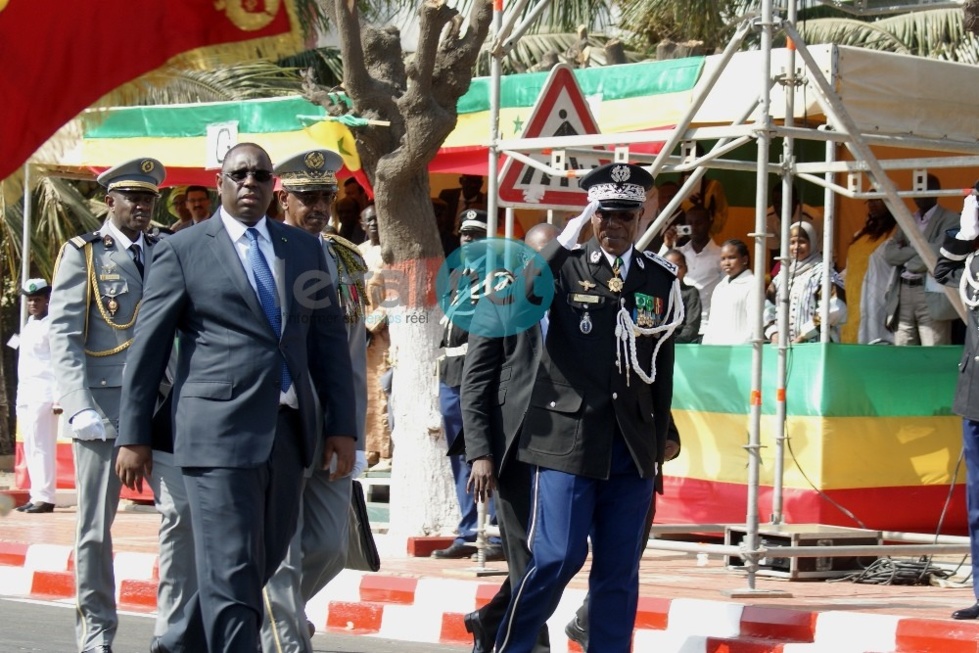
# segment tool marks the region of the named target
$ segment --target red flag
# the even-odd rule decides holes
[[[0,0],[0,135],[0,180],[10,175],[64,124],[112,90],[164,65],[195,65],[233,58],[238,61],[291,54],[302,49],[302,40],[292,0]]]

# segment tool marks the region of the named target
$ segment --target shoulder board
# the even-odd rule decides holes
[[[82,249],[86,243],[92,242],[100,238],[100,235],[98,231],[84,234],[74,237],[69,240],[69,243],[77,249]]]
[[[678,272],[677,266],[660,256],[654,253],[645,250],[643,253],[645,257],[661,266],[673,275],[676,276]]]
[[[363,263],[363,258],[359,248],[352,242],[340,236],[333,234],[326,234],[325,239],[331,244],[344,250],[355,256],[354,258],[358,263],[362,262],[366,270],[366,263]]]

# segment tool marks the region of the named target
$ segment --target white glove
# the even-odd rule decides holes
[[[73,416],[70,421],[70,425],[76,439],[87,441],[98,440],[105,441],[107,436],[105,428],[101,417],[98,412],[92,409],[84,409]]]
[[[570,250],[574,248],[577,244],[578,238],[585,224],[591,219],[598,209],[599,205],[598,201],[593,201],[587,205],[580,215],[568,221],[567,225],[557,239],[563,247]]]
[[[355,459],[350,476],[353,480],[359,478],[363,472],[367,469],[368,463],[365,451],[359,450],[355,450]]]
[[[962,211],[960,217],[960,228],[959,232],[956,236],[956,240],[971,241],[979,236],[979,206],[976,195],[970,193],[965,197]]]

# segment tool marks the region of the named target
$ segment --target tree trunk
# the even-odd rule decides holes
[[[354,129],[362,168],[373,186],[383,254],[391,268],[387,299],[395,364],[392,396],[394,416],[390,533],[398,538],[447,532],[457,525],[459,515],[437,401],[436,361],[441,333],[439,321],[442,315],[435,302],[434,279],[443,259],[432,203],[427,167],[457,123],[457,100],[468,90],[476,58],[489,30],[492,14],[492,0],[474,1],[466,30],[459,14],[442,0],[420,1],[418,48],[406,64],[397,29],[361,28],[355,1],[334,0],[331,9],[340,38],[344,89],[353,105],[352,113],[365,118],[388,121],[390,125]],[[325,90],[310,85],[306,95],[337,116],[351,110],[344,104],[335,102]]]

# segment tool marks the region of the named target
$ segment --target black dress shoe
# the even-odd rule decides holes
[[[37,502],[23,509],[22,512],[34,514],[43,513],[50,513],[54,511],[55,505],[56,504],[44,502]],[[98,649],[94,649],[92,650],[98,651]]]
[[[568,638],[580,645],[583,650],[588,651],[588,632],[578,619],[576,615],[565,627],[565,632]]]
[[[113,653],[110,645],[105,644],[91,648],[85,649],[82,653]]]
[[[490,544],[484,547],[484,557],[485,561],[503,561],[505,558],[501,545]],[[476,560],[478,559],[478,551],[471,556],[471,559]]]
[[[951,618],[958,620],[974,620],[979,618],[979,601],[977,603],[967,608],[958,610],[952,613]]]
[[[495,641],[495,633],[489,633],[482,622],[479,612],[475,611],[464,615],[464,624],[467,632],[473,634],[474,643],[472,653],[492,653]]]
[[[169,653],[168,649],[163,645],[159,636],[154,636],[151,640],[150,647],[149,649],[150,653]]]
[[[445,549],[433,550],[430,557],[442,559],[457,559],[470,557],[476,550],[475,546],[468,543],[457,541]]]
[[[27,501],[27,502],[21,505],[16,507],[15,510],[19,512],[23,512],[27,509],[33,506],[33,504],[31,501]]]

